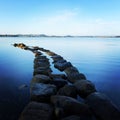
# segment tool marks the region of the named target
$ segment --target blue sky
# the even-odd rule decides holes
[[[24,34],[38,34],[59,35],[120,35],[120,0],[0,0],[0,34],[19,34],[17,33]]]

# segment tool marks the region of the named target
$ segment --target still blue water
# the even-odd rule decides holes
[[[33,61],[34,57],[32,53],[27,51],[22,50],[14,47],[10,44],[22,42],[26,44],[26,45],[35,46],[39,46],[50,50],[59,54],[69,61],[76,67],[77,67],[79,71],[85,74],[88,80],[90,80],[95,84],[98,91],[102,92],[108,96],[119,109],[120,107],[120,38],[36,38],[38,37],[30,38],[25,37],[17,38],[12,38],[10,37],[6,38],[2,38],[1,36],[0,41],[0,119],[3,118],[7,120],[8,118],[12,120],[16,119],[15,117],[20,113],[29,100],[29,88],[19,89],[19,86],[25,84],[29,86],[30,80],[32,79],[33,69]]]

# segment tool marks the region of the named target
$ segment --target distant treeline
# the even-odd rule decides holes
[[[14,34],[16,35],[10,34],[1,34],[0,37],[93,37],[106,38],[111,38],[115,37],[116,38],[120,38],[120,36],[76,36],[68,35],[62,36],[52,35],[38,34]]]

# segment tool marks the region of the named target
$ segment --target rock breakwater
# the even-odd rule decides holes
[[[33,77],[30,84],[30,95],[31,99],[29,103],[25,108],[21,114],[19,120],[120,120],[120,112],[117,108],[111,101],[108,97],[101,93],[97,91],[97,90],[94,84],[89,80],[88,80],[84,74],[79,72],[77,68],[73,66],[70,62],[66,60],[61,56],[49,50],[36,46],[31,47],[26,45],[22,43],[16,43],[12,45],[14,46],[25,50],[31,51],[35,56],[34,61],[34,66]],[[60,74],[54,74],[52,73],[51,64],[53,64],[55,68],[63,72]],[[54,62],[50,63],[50,60],[49,60],[50,59]],[[50,57],[48,60],[47,56],[51,56]],[[80,98],[82,99],[77,99]]]

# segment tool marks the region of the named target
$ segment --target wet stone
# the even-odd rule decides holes
[[[31,99],[32,101],[45,102],[49,102],[50,101],[50,97],[51,95],[55,95],[57,91],[56,90],[56,86],[54,85],[49,84],[37,83],[32,83],[31,86],[30,93]]]
[[[67,77],[70,82],[75,83],[76,81],[83,80],[83,79],[86,80],[86,78],[84,74],[76,72],[74,72],[70,74],[67,74]]]
[[[60,71],[64,71],[66,68],[71,67],[72,67],[72,64],[69,62],[62,62],[64,63],[57,61],[59,62],[54,63],[54,67],[60,70]]]
[[[34,70],[34,75],[39,74],[49,75],[52,71],[50,68],[46,67],[39,67],[35,69]]]
[[[34,102],[30,102],[25,108],[21,114],[20,118],[18,119],[21,120],[52,120],[53,118],[52,119],[53,115],[53,107],[51,105],[43,103]]]
[[[63,110],[66,116],[67,115],[71,115],[75,114],[78,115],[82,115],[91,116],[91,113],[88,106],[85,104],[80,102],[73,98],[65,96],[55,95],[51,97],[51,103],[53,103],[57,108],[57,106],[63,109]]]
[[[32,83],[46,83],[46,84],[50,82],[51,81],[50,77],[42,74],[38,74],[34,76],[31,82]]]
[[[64,60],[62,59],[64,58],[58,55],[53,56],[50,58],[52,58],[54,62],[56,62],[60,60]]]
[[[51,84],[55,85],[57,88],[58,89],[59,89],[64,86],[68,83],[66,80],[62,79],[59,79],[55,80],[51,80],[50,83]]]
[[[64,74],[52,74],[49,76],[53,79],[58,79],[62,78],[63,79],[67,79],[67,76]]]
[[[96,92],[95,93],[91,93],[86,99],[86,104],[88,104],[90,108],[91,109],[98,120],[120,120],[120,112],[114,104],[110,101],[108,97],[103,94]]]
[[[60,88],[57,94],[60,95],[67,96],[75,98],[77,98],[77,92],[75,86],[71,85],[65,85],[64,87]]]
[[[87,80],[79,80],[78,82],[77,80],[74,84],[75,88],[76,86],[77,91],[80,96],[80,97],[85,98],[90,94],[94,92],[96,92],[96,90],[95,86],[91,81]]]
[[[34,68],[43,67],[49,67],[51,65],[47,62],[38,62],[34,64]]]

